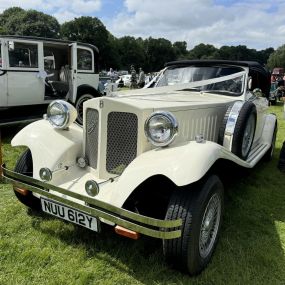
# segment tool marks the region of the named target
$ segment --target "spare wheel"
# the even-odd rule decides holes
[[[220,127],[218,142],[230,151],[242,159],[246,160],[249,154],[254,140],[256,125],[257,116],[256,107],[254,103],[249,101],[244,102],[242,101],[236,101],[233,105],[229,106],[225,115],[221,128]]]

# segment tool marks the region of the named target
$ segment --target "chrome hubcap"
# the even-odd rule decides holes
[[[200,255],[202,258],[206,258],[211,251],[214,245],[217,235],[219,227],[221,215],[221,200],[218,194],[214,194],[209,201],[204,213],[203,219],[201,225],[200,232],[199,245],[199,249]]]
[[[242,156],[245,157],[246,157],[250,149],[252,141],[253,141],[254,135],[255,119],[254,114],[252,114],[249,119],[247,124],[246,127],[243,138],[242,143]]]

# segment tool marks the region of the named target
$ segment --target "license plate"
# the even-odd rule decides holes
[[[57,217],[68,221],[82,226],[94,231],[98,232],[98,220],[95,218],[87,214],[77,210],[53,201],[41,197],[41,202],[42,210],[47,213]]]

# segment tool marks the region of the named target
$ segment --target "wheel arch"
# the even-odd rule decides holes
[[[208,170],[197,181],[194,181],[187,184],[178,186],[168,177],[161,174],[157,174],[149,177],[141,183],[132,191],[123,204],[123,208],[125,208],[131,211],[137,211],[141,214],[155,218],[163,219],[165,215],[169,201],[173,192],[178,189],[185,191],[190,191],[196,188],[192,186],[198,185],[207,177],[213,175],[217,176],[223,180],[223,177],[228,177],[233,168],[233,167],[237,167],[235,163],[226,159],[221,158],[216,160]]]
[[[74,160],[74,156],[79,156],[83,154],[82,145],[82,136],[83,131],[82,128],[75,124],[70,125],[69,131],[55,129],[45,120],[40,120],[26,126],[19,132],[15,136],[11,142],[12,147],[19,146],[25,146],[30,149],[32,157],[33,165],[34,178],[39,179],[39,169],[43,167],[47,167],[51,169],[55,169],[59,163],[65,163],[69,166]]]
[[[74,104],[77,101],[80,96],[86,94],[90,94],[94,96],[95,97],[100,97],[101,95],[99,91],[93,87],[87,84],[83,84],[79,86],[78,86],[75,100]]]

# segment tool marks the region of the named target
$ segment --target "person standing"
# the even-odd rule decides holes
[[[113,69],[111,67],[107,74],[108,77],[109,75],[111,82],[113,82],[115,81],[115,73]]]
[[[130,89],[136,89],[137,87],[137,80],[136,71],[133,65],[131,65],[131,80]]]
[[[139,88],[143,88],[145,84],[145,74],[141,67],[139,69],[139,73],[138,86]]]

